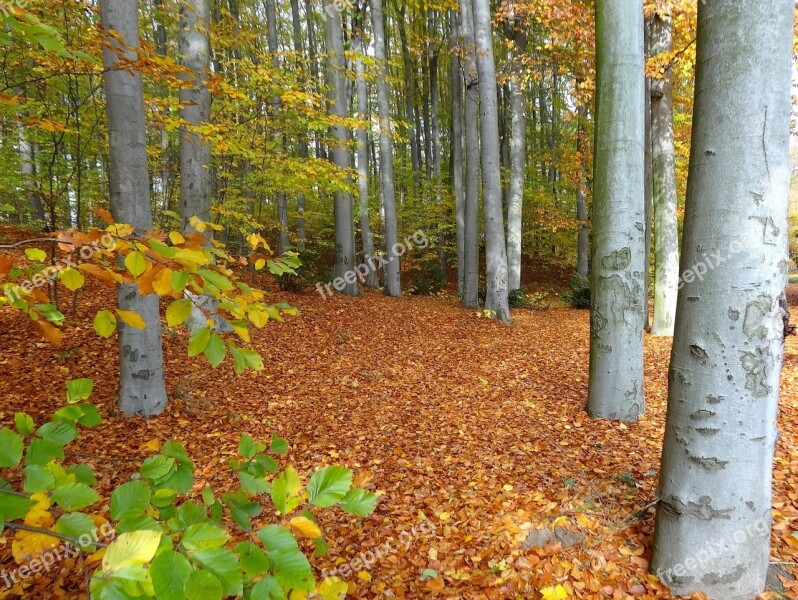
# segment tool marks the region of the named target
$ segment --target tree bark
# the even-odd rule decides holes
[[[456,10],[449,10],[450,32],[450,43],[452,51],[450,78],[451,82],[451,135],[452,139],[451,162],[452,184],[455,202],[456,233],[458,278],[458,293],[463,294],[464,276],[464,229],[465,221],[464,208],[463,169],[464,165],[463,134],[463,82],[460,70],[459,54],[461,46],[459,31],[458,16]]]
[[[342,18],[339,5],[333,0],[324,0],[325,20],[325,32],[327,43],[327,71],[330,109],[333,115],[340,118],[349,117],[349,108],[345,73],[346,63],[344,53]],[[344,282],[335,288],[345,295],[358,296],[358,282],[350,276],[348,282],[343,278],[355,268],[355,248],[353,218],[353,199],[350,193],[338,190],[335,194],[334,207],[335,239],[336,248],[334,272],[337,281]],[[351,169],[351,157],[348,147],[350,132],[345,125],[339,123],[333,126],[333,135],[335,144],[331,152],[332,163],[344,169]]]
[[[291,0],[292,23],[293,33],[294,50],[297,56],[297,62],[299,67],[304,71],[305,65],[301,23],[299,11],[299,0]],[[305,249],[305,197],[302,193],[297,196],[297,218],[296,223],[297,249],[301,251]],[[307,139],[304,134],[300,134],[298,142],[298,155],[300,159],[307,159],[309,156],[309,148]]]
[[[511,125],[510,172],[510,184],[508,201],[507,256],[510,290],[519,290],[521,286],[522,229],[522,216],[526,161],[526,130],[525,99],[526,95],[521,58],[526,51],[526,33],[516,25],[514,34],[512,75],[510,81]]]
[[[507,324],[511,321],[508,303],[508,272],[502,200],[502,192],[500,168],[500,146],[498,122],[498,107],[490,7],[488,0],[473,0],[473,17],[477,67],[479,80],[481,149],[483,184],[483,202],[486,246],[486,297],[485,308],[496,313],[496,318]]]
[[[679,265],[677,206],[672,88],[670,67],[664,74],[664,79],[651,81],[653,205],[654,209],[655,261],[654,312],[651,333],[655,335],[673,335],[678,291]],[[650,22],[651,56],[672,51],[672,27],[670,17],[654,14]]]
[[[679,292],[669,382],[668,409],[662,462],[652,568],[679,596],[702,592],[714,600],[750,600],[764,590],[770,547],[772,465],[777,436],[776,422],[781,368],[784,359],[783,328],[779,300],[786,284],[788,258],[787,243],[790,172],[789,145],[790,132],[793,4],[790,0],[708,0],[698,6],[697,63],[692,141],[680,268],[683,274]],[[698,552],[710,541],[712,552]]]
[[[110,204],[115,221],[132,225],[140,234],[152,229],[153,224],[150,201],[147,164],[146,125],[142,78],[140,73],[127,66],[116,66],[120,59],[128,63],[136,60],[139,41],[138,11],[136,4],[123,0],[101,0],[100,5],[102,24],[107,34],[108,45],[104,49],[104,83],[107,106],[109,153]],[[126,415],[141,414],[148,417],[164,411],[167,401],[164,379],[164,369],[158,296],[153,294],[141,297],[136,284],[123,284],[118,287],[118,303],[120,310],[136,311],[146,323],[145,329],[137,329],[120,322],[118,335],[120,355],[120,408]]]
[[[595,418],[635,421],[644,413],[643,377],[643,288],[645,244],[644,207],[644,45],[642,0],[596,0],[596,32],[597,95],[593,219],[592,297],[588,413]]]
[[[461,28],[463,43],[461,68],[463,72],[465,91],[465,151],[466,155],[464,223],[464,274],[461,304],[467,308],[479,308],[479,241],[478,222],[480,159],[479,114],[479,80],[475,59],[476,55],[471,0],[460,0],[461,20]]]
[[[576,210],[576,216],[580,223],[578,232],[577,261],[577,274],[587,279],[589,272],[589,234],[587,197],[586,191],[587,183],[586,168],[584,162],[584,154],[586,141],[585,128],[588,116],[588,110],[587,103],[580,99],[578,108],[577,139],[577,152],[580,156],[581,163],[579,169],[579,182],[577,187]],[[577,88],[581,87],[582,81],[577,81]]]

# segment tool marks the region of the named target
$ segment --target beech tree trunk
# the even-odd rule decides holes
[[[511,321],[508,303],[508,274],[502,199],[500,167],[500,149],[497,94],[490,7],[488,0],[473,0],[473,17],[477,68],[479,80],[481,149],[483,184],[483,202],[486,246],[486,297],[485,308],[495,312],[498,319],[506,323]]]
[[[306,67],[304,59],[303,41],[301,23],[299,9],[299,0],[291,0],[292,25],[293,33],[294,50],[297,56],[297,63],[300,69],[304,71]],[[302,193],[297,196],[297,216],[296,223],[297,249],[301,251],[305,249],[305,197]],[[309,157],[309,152],[308,141],[304,134],[300,134],[298,142],[298,155],[300,159],[305,159]]]
[[[388,262],[384,265],[385,277],[385,292],[387,296],[397,297],[401,295],[400,262],[398,254],[393,250],[398,240],[393,163],[393,154],[390,112],[390,89],[388,81],[388,68],[384,28],[382,0],[371,0],[372,23],[377,71],[376,77],[378,106],[380,127],[379,150],[381,191],[384,205],[385,233],[384,240]]]
[[[653,197],[655,249],[654,313],[651,331],[653,335],[673,335],[677,300],[679,269],[678,231],[672,90],[671,69],[667,69],[663,79],[651,79],[651,116]],[[650,19],[649,29],[652,57],[672,50],[672,28],[670,16],[655,14]]]
[[[643,378],[643,351],[645,251],[644,199],[644,41],[642,0],[596,0],[596,32],[597,95],[593,217],[593,247],[591,293],[590,377],[587,410],[595,418],[635,421],[644,413]]]
[[[580,100],[578,111],[577,138],[577,151],[582,161],[579,169],[580,173],[576,196],[576,216],[580,223],[577,242],[577,274],[586,278],[589,273],[589,227],[587,223],[588,217],[587,192],[587,171],[584,161],[584,156],[586,141],[585,127],[588,115],[588,108],[586,102]],[[577,88],[581,85],[582,81],[578,81]]]
[[[510,290],[519,290],[521,286],[522,232],[522,221],[526,160],[526,129],[525,100],[526,96],[521,58],[526,51],[526,33],[519,29],[514,32],[513,57],[514,61],[510,81],[511,129],[510,156],[510,183],[508,203],[507,256]]]
[[[465,170],[464,243],[464,277],[461,304],[467,308],[479,308],[479,231],[478,222],[480,159],[479,114],[479,81],[475,59],[476,54],[474,36],[471,0],[460,0],[462,40],[463,38],[462,64],[465,92],[465,108],[464,113],[466,166]]]
[[[127,66],[116,66],[121,60],[127,63],[136,60],[139,46],[138,6],[126,0],[101,0],[100,7],[103,28],[108,32],[108,47],[104,48],[104,84],[107,107],[109,146],[109,172],[111,209],[116,222],[130,224],[141,234],[151,229],[153,224],[150,201],[146,138],[146,121],[141,74]],[[136,284],[123,284],[118,287],[118,305],[120,309],[138,312],[146,324],[145,329],[137,329],[120,322],[118,335],[120,355],[120,408],[126,415],[141,414],[148,417],[164,411],[167,401],[164,379],[164,369],[158,296],[153,294],[141,297]]]
[[[793,6],[792,0],[708,0],[698,5],[697,61],[693,129],[680,270],[683,278],[678,297],[670,376],[667,418],[660,481],[652,570],[680,596],[702,591],[712,600],[750,600],[764,590],[770,547],[772,464],[777,437],[776,420],[782,359],[784,324],[778,306],[787,278],[787,218],[790,178],[789,141],[790,131]]]
[[[452,139],[451,162],[452,184],[455,202],[458,280],[458,293],[463,294],[464,276],[464,246],[465,206],[463,172],[464,168],[463,131],[463,81],[460,69],[460,62],[457,54],[453,54],[451,61],[451,133]],[[459,22],[457,12],[449,9],[450,31],[450,44],[453,52],[459,52],[461,45],[459,34]]]
[[[336,0],[324,0],[325,18],[325,32],[327,43],[327,73],[330,109],[334,116],[344,118],[349,116],[347,81],[345,74],[346,62],[344,53],[342,17]],[[335,289],[346,295],[358,295],[358,281],[348,274],[355,272],[355,248],[353,218],[353,199],[350,193],[338,190],[335,194],[334,207],[335,239],[336,246],[334,272],[336,279],[344,282]],[[332,126],[335,144],[331,150],[332,163],[347,170],[351,168],[351,157],[348,146],[350,139],[350,132],[345,125],[340,123]]]
[[[34,179],[35,175],[35,166],[33,146],[27,138],[25,126],[21,119],[18,119],[17,125],[18,131],[18,148],[25,191],[25,195],[37,226],[45,231],[49,231],[50,227],[48,226],[43,204],[37,191]],[[22,90],[15,90],[18,95],[22,95]]]

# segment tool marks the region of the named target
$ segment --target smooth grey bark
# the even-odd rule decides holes
[[[429,15],[428,35],[431,40],[428,49],[429,79],[430,95],[432,170],[435,200],[439,215],[443,215],[441,188],[441,176],[442,156],[441,145],[439,75],[438,71],[439,59],[438,23],[437,12],[430,8]],[[440,283],[444,285],[448,282],[448,259],[446,249],[446,231],[444,227],[438,226],[438,263]]]
[[[459,21],[457,12],[453,9],[449,11],[450,31],[450,44],[453,52],[450,65],[451,103],[451,135],[452,139],[451,164],[452,184],[455,202],[458,284],[458,293],[463,294],[464,276],[464,244],[465,208],[463,170],[464,166],[463,133],[463,82],[460,70],[460,64],[457,57],[461,46],[459,34]]]
[[[305,69],[302,31],[298,0],[291,0],[291,8],[294,50],[297,56],[297,62],[300,68]],[[297,249],[301,251],[305,249],[305,220],[304,216],[305,210],[305,197],[302,193],[297,196],[297,216],[296,223]],[[303,134],[299,136],[298,145],[298,155],[300,159],[305,159],[309,157],[309,150],[307,138]]]
[[[161,175],[161,181],[162,205],[164,210],[171,209],[170,204],[172,185],[172,159],[170,145],[170,136],[168,130],[164,127],[161,132],[161,162],[162,166]],[[153,0],[153,8],[154,15],[153,19],[155,30],[155,49],[159,56],[163,57],[167,57],[167,33],[164,21],[164,11],[163,0]],[[164,117],[167,118],[169,114],[169,110],[166,106],[162,111]]]
[[[524,30],[518,29],[513,34],[513,63],[509,86],[511,113],[510,172],[510,183],[508,201],[507,254],[509,290],[519,290],[521,286],[522,230],[522,221],[526,160],[526,127],[525,104],[526,93],[521,58],[526,51],[527,38]]]
[[[652,81],[650,77],[645,78],[645,93],[644,97],[645,103],[644,116],[645,120],[644,149],[644,162],[645,208],[644,212],[645,240],[645,274],[643,278],[644,290],[644,327],[646,331],[650,331],[651,324],[650,305],[650,276],[653,215],[654,210],[653,203],[652,147],[651,85]],[[647,62],[651,55],[650,42],[650,27],[651,15],[644,18],[644,47],[645,59]]]
[[[406,12],[406,2],[402,1],[399,11],[400,19],[396,22],[399,35],[404,68],[403,69],[405,89],[403,94],[405,101],[405,108],[408,131],[413,179],[415,188],[414,192],[417,193],[420,186],[421,162],[421,154],[419,138],[420,134],[420,128],[417,123],[418,122],[417,111],[414,100],[414,73],[415,69],[409,52],[405,22]]]
[[[347,81],[345,76],[346,62],[344,54],[342,17],[340,7],[335,0],[324,0],[325,20],[325,32],[327,44],[327,71],[330,111],[335,117],[344,118],[349,116],[347,92]],[[353,218],[353,196],[347,192],[339,191],[335,193],[334,208],[335,240],[336,245],[334,272],[336,279],[340,278],[344,282],[336,289],[346,295],[358,295],[357,280],[349,276],[343,280],[355,267],[355,248]],[[345,169],[351,169],[351,157],[348,147],[350,132],[346,126],[340,123],[333,126],[333,135],[335,142],[331,152],[331,159],[334,164]]]
[[[508,303],[508,275],[500,168],[500,147],[498,117],[498,106],[490,8],[488,0],[472,0],[476,61],[479,80],[481,150],[483,185],[483,205],[486,247],[486,294],[485,309],[496,312],[496,318],[508,324],[511,320]]]
[[[596,54],[597,84],[591,286],[591,323],[588,413],[595,418],[629,421],[636,421],[644,412],[643,377],[643,351],[645,250],[644,201],[644,109],[645,104],[643,6],[642,0],[596,0]]]
[[[371,265],[374,254],[374,244],[371,231],[369,208],[368,135],[365,124],[356,129],[357,149],[357,163],[359,198],[359,208],[364,264]],[[357,106],[358,117],[366,124],[370,124],[367,88],[363,56],[365,52],[363,37],[364,33],[363,10],[361,10],[359,21],[353,28],[352,49],[354,54]],[[369,287],[377,287],[376,269],[369,267],[364,283]]]
[[[275,194],[275,198],[279,228],[278,239],[278,254],[282,255],[289,250],[290,246],[288,216],[288,210],[286,194],[278,189]],[[272,61],[272,65],[276,72],[280,68],[280,63],[278,55],[277,17],[275,0],[265,0],[267,23],[267,42]],[[272,100],[273,109],[276,114],[281,108],[281,101],[279,96],[275,96]],[[276,137],[278,147],[282,148],[284,145],[281,134],[277,133]]]
[[[132,69],[127,65],[136,60],[139,41],[138,11],[136,4],[123,0],[100,0],[102,27],[109,32],[103,54],[105,69],[103,75],[107,109],[109,156],[110,205],[115,221],[131,225],[141,234],[153,229],[147,164],[146,123],[141,73]],[[149,416],[161,413],[167,404],[158,297],[154,294],[141,297],[136,284],[123,284],[118,287],[118,305],[121,310],[136,311],[146,323],[145,329],[136,329],[119,321],[120,379],[120,408],[127,415],[139,414]],[[126,66],[116,66],[120,59],[125,62]]]
[[[394,251],[398,238],[394,181],[392,136],[390,113],[390,89],[388,81],[388,67],[385,37],[382,0],[371,0],[372,27],[374,36],[375,57],[377,64],[376,82],[380,129],[379,144],[381,193],[384,207],[385,231],[384,240],[388,262],[384,265],[385,275],[385,295],[393,297],[401,296],[400,261],[398,253]]]
[[[27,137],[25,126],[21,119],[18,118],[17,124],[18,132],[18,151],[20,159],[22,176],[25,193],[26,198],[38,226],[47,231],[51,228],[48,226],[43,204],[39,195],[36,190],[35,179],[35,167],[33,147]],[[22,95],[20,90],[17,94]]]
[[[576,192],[576,217],[580,222],[577,241],[577,274],[586,278],[589,273],[589,240],[588,211],[586,190],[587,184],[586,167],[583,160],[580,166],[578,186]],[[582,157],[585,150],[586,137],[585,126],[588,116],[587,103],[580,99],[578,110],[577,135],[577,153]],[[577,89],[583,83],[578,80]]]
[[[476,55],[471,0],[460,0],[461,19],[460,24],[463,43],[461,68],[463,73],[465,92],[464,102],[465,150],[466,159],[465,166],[464,241],[464,272],[461,305],[467,308],[479,308],[478,288],[479,282],[479,235],[478,220],[479,198],[480,156],[479,114],[479,80],[475,59]]]
[[[684,284],[679,291],[669,382],[668,408],[662,462],[652,568],[679,596],[701,591],[714,600],[750,600],[764,590],[770,547],[772,464],[777,437],[776,418],[783,356],[783,323],[778,301],[786,284],[788,264],[787,242],[790,171],[789,155],[793,10],[792,0],[708,0],[698,6],[697,63],[692,140],[680,268]],[[699,554],[711,540],[713,552]]]
[[[651,79],[651,121],[652,176],[655,244],[654,248],[655,270],[654,295],[654,310],[651,335],[673,335],[677,300],[679,269],[678,231],[672,85],[672,70],[668,68],[661,79]],[[670,16],[655,14],[650,19],[649,25],[651,52],[652,56],[672,51],[672,28]]]

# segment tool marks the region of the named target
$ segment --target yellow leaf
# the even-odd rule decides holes
[[[85,280],[84,276],[78,271],[72,268],[67,268],[59,273],[59,278],[65,287],[71,291],[76,291],[84,286]]]
[[[322,600],[339,600],[347,595],[348,588],[347,583],[336,577],[327,577],[318,587],[317,591]]]
[[[253,310],[248,311],[248,316],[249,320],[259,328],[263,328],[266,324],[269,318],[267,311]]]
[[[451,516],[449,512],[443,512],[438,515],[438,516],[441,521],[445,523],[449,522],[451,520]]]
[[[159,271],[153,282],[153,289],[158,296],[162,297],[173,293],[172,279],[173,271],[168,268],[164,268]]]
[[[139,329],[146,329],[146,324],[142,317],[138,313],[131,311],[116,309],[117,314],[123,322],[132,327]]]
[[[116,540],[108,547],[102,563],[103,570],[113,572],[128,566],[142,566],[153,558],[161,540],[161,532],[146,530],[139,530],[120,534]]]
[[[143,254],[139,251],[135,251],[130,253],[125,257],[124,262],[125,266],[134,277],[137,277],[145,272],[147,268],[147,261]]]
[[[207,224],[196,216],[192,216],[189,221],[190,225],[198,232],[201,233],[205,232],[207,228]]]
[[[175,254],[174,259],[179,262],[184,262],[191,263],[194,265],[202,265],[207,263],[208,259],[204,251],[200,250],[179,249]]]
[[[60,541],[58,538],[38,532],[22,531],[18,531],[12,544],[12,554],[17,564],[22,564],[30,561],[40,556],[47,551],[59,545]]]
[[[140,450],[155,452],[159,452],[161,448],[161,443],[159,439],[155,438],[143,443],[139,446]]]
[[[295,529],[306,538],[313,539],[317,539],[321,537],[322,533],[319,527],[312,521],[306,517],[302,516],[298,516],[291,519],[289,523],[291,527]]]
[[[266,264],[266,260],[261,258],[262,259],[257,259],[255,263],[255,270],[258,271],[262,270],[265,266]]]
[[[369,582],[373,579],[370,573],[362,570],[357,573],[358,580],[359,579],[364,582]]]
[[[38,492],[31,495],[29,499],[37,503],[32,507],[33,508],[44,510],[48,509],[51,505],[51,502],[46,493]]]
[[[540,590],[543,600],[565,600],[568,598],[568,594],[564,587],[560,583],[556,586],[550,587],[545,587]]]
[[[248,328],[245,326],[239,325],[235,323],[230,323],[234,330],[245,343],[250,343],[251,340]]]
[[[182,234],[176,231],[171,231],[169,234],[169,238],[173,245],[179,245],[185,243],[185,239]]]
[[[552,526],[555,527],[561,527],[568,524],[568,518],[565,516],[559,516],[553,521]]]

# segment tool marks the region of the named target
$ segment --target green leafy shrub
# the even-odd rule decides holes
[[[64,448],[79,438],[79,426],[94,427],[102,421],[95,405],[83,402],[92,392],[91,380],[79,380],[68,383],[68,404],[37,429],[31,416],[20,412],[15,415],[15,431],[7,427],[0,430],[0,468],[10,470],[22,483],[20,488],[0,479],[0,517],[4,528],[16,530],[12,551],[18,564],[41,559],[61,541],[81,553],[99,551],[103,558],[91,576],[90,593],[93,600],[156,598],[160,600],[200,600],[242,596],[253,600],[286,598],[292,591],[313,592],[324,598],[337,598],[348,589],[344,582],[332,576],[318,583],[303,548],[312,547],[318,556],[327,552],[327,542],[312,510],[334,507],[361,518],[373,513],[379,498],[368,490],[351,487],[353,471],[339,466],[325,466],[313,472],[306,486],[292,465],[281,467],[277,460],[288,452],[287,442],[274,434],[268,445],[245,434],[239,439],[239,457],[228,464],[239,480],[237,490],[219,493],[210,486],[193,492],[195,467],[182,444],[168,440],[156,455],[146,458],[131,480],[116,487],[110,497],[110,523],[94,509],[100,500],[94,474],[88,465],[66,465]],[[253,519],[277,511],[280,521],[253,530]],[[264,511],[263,499],[270,498],[272,507]]]
[[[576,273],[571,279],[570,284],[570,291],[565,293],[565,298],[573,308],[585,309],[591,306],[590,284],[589,279]]]

